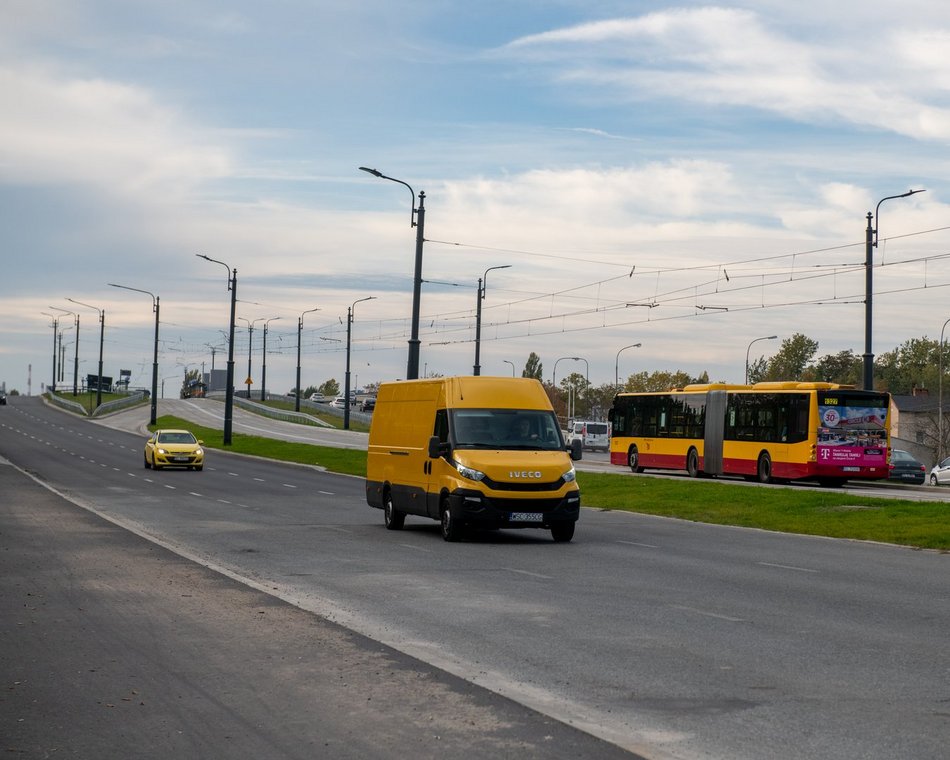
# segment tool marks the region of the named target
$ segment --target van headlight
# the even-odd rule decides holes
[[[482,481],[485,477],[485,473],[475,469],[468,467],[457,461],[453,462],[459,474],[463,477],[476,481]]]
[[[576,481],[576,472],[573,466],[566,472],[562,476],[562,480],[566,483],[572,482]]]

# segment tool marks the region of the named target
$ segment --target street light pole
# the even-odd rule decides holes
[[[943,461],[944,451],[944,443],[943,424],[942,420],[943,414],[942,410],[943,406],[943,373],[944,331],[950,321],[948,318],[942,326],[940,336],[940,342],[938,348],[939,363],[938,375],[938,463]]]
[[[319,311],[319,307],[302,312],[298,319],[297,342],[297,356],[296,377],[295,400],[295,411],[300,412],[301,380],[301,343],[303,320],[303,316],[308,313]]]
[[[475,355],[473,370],[473,375],[480,376],[480,344],[481,328],[482,302],[485,298],[487,287],[487,275],[490,271],[499,269],[510,268],[512,265],[500,265],[486,269],[483,276],[478,281],[476,320]]]
[[[196,254],[196,256],[225,267],[228,273],[228,288],[231,292],[228,351],[225,408],[223,435],[223,445],[231,445],[232,441],[234,394],[234,348],[237,284],[237,268],[232,269],[228,264],[211,258],[202,254]]]
[[[54,310],[73,315],[76,332],[76,341],[74,349],[73,397],[78,396],[78,353],[79,341],[80,315],[75,312],[57,307],[49,306]]]
[[[153,311],[155,315],[154,345],[150,408],[150,424],[155,426],[157,418],[158,362],[159,328],[160,298],[149,291],[111,283],[107,283],[111,286],[141,293],[149,295],[152,299],[153,303]]]
[[[872,249],[878,247],[878,215],[880,207],[883,202],[891,199],[907,197],[926,190],[911,190],[902,194],[884,197],[878,202],[873,217],[874,226],[872,228],[872,215],[870,210],[867,214],[866,241],[866,258],[865,265],[866,273],[865,324],[865,348],[863,356],[863,384],[865,390],[873,390],[873,368],[872,337],[873,261]]]
[[[53,321],[52,325],[53,329],[53,342],[52,381],[50,385],[50,392],[55,393],[56,387],[57,367],[58,347],[57,343],[58,327],[58,320],[54,315],[44,312],[40,312],[43,314],[50,317]]]
[[[615,387],[619,389],[619,357],[621,352],[628,349],[633,348],[641,347],[642,343],[637,343],[622,347],[616,354],[615,367]]]
[[[748,385],[749,379],[749,359],[751,347],[754,343],[760,341],[777,339],[777,335],[761,337],[754,339],[748,344],[745,365],[745,369],[744,384]]]
[[[248,367],[247,378],[245,382],[247,386],[247,397],[249,401],[251,398],[252,363],[252,344],[253,326],[258,321],[263,321],[265,318],[259,318],[252,321],[242,317],[239,318],[248,323],[249,346],[248,349]]]
[[[509,360],[503,360],[503,364],[504,363],[511,365],[512,377],[515,377],[515,366],[513,362]]]
[[[99,312],[100,332],[99,360],[98,365],[97,394],[97,399],[96,403],[97,407],[101,405],[102,393],[103,350],[104,344],[104,310],[97,307],[82,303],[68,297],[67,300],[82,306],[93,309]]]
[[[261,400],[262,402],[266,400],[266,346],[269,321],[270,322],[281,318],[278,316],[265,320],[263,330],[262,366],[261,393]]]
[[[343,429],[349,430],[350,414],[350,364],[351,342],[351,328],[353,321],[353,314],[356,304],[362,302],[376,299],[372,295],[355,301],[348,309],[347,326],[346,359],[344,397],[345,399]]]
[[[419,327],[421,294],[425,212],[424,203],[425,195],[424,191],[420,191],[418,196],[419,200],[418,208],[413,207],[411,215],[411,226],[416,228],[416,234],[411,331],[408,350],[407,379],[418,379],[419,375],[420,353]],[[403,185],[408,188],[414,205],[415,199],[415,193],[409,184],[401,180],[387,176],[376,170],[366,167],[359,167],[359,169],[379,178],[395,182]]]
[[[552,384],[556,390],[556,373],[557,365],[561,360],[566,359],[577,361],[585,361],[586,368],[586,382],[589,389],[589,364],[586,358],[574,356],[572,357],[561,357],[555,361],[552,377]],[[585,398],[587,398],[587,391],[585,388]]]

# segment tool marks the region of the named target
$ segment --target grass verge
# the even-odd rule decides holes
[[[585,507],[643,513],[699,522],[746,527],[801,534],[876,541],[950,552],[950,506],[946,502],[914,501],[864,496],[841,491],[774,487],[751,487],[724,481],[673,479],[579,472],[577,477]],[[281,460],[321,466],[330,471],[362,476],[366,474],[366,452],[282,441],[233,433],[231,451]],[[221,430],[202,427],[172,416],[161,416],[156,427],[180,427],[192,430],[208,448],[224,448]]]
[[[148,426],[150,430],[161,428],[183,428],[191,431],[202,441],[206,449],[221,449],[273,459],[317,466],[322,467],[330,471],[366,477],[366,451],[345,449],[284,441],[265,437],[233,433],[231,446],[225,447],[223,443],[223,430],[203,427],[184,419],[168,415],[157,417],[156,424]]]

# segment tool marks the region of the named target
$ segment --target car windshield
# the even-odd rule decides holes
[[[168,432],[159,434],[158,439],[158,443],[173,444],[193,444],[197,442],[195,438],[190,432]]]
[[[461,448],[521,449],[532,450],[559,450],[564,445],[554,412],[539,410],[455,409],[451,414],[454,447]]]

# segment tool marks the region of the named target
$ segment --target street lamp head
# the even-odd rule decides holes
[[[383,176],[382,173],[375,169],[360,166],[359,170],[369,173],[378,178],[380,178]]]

